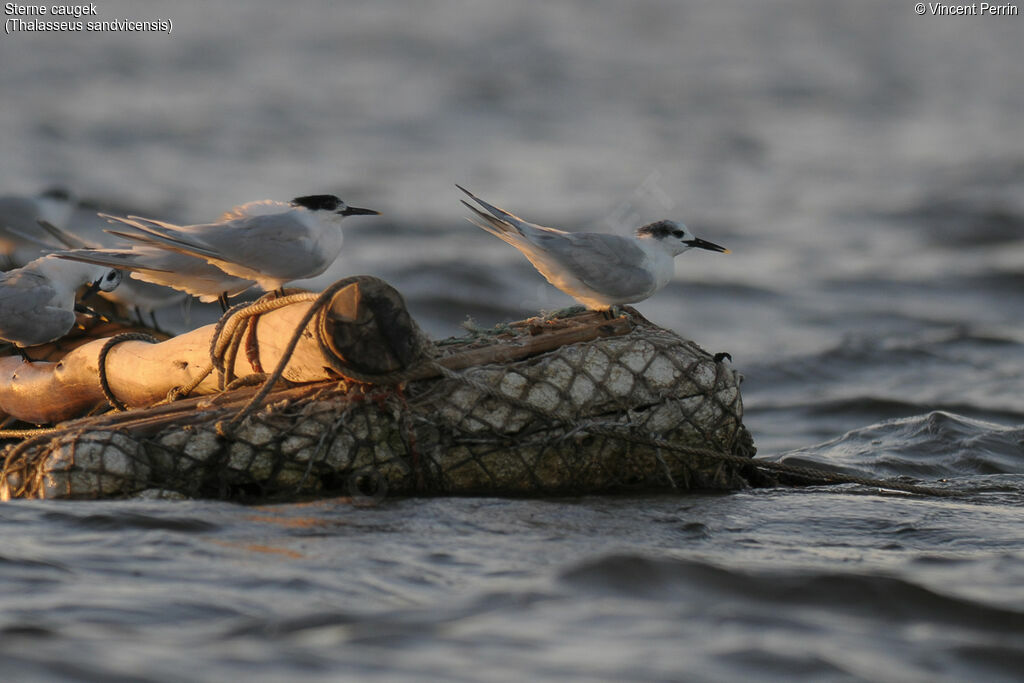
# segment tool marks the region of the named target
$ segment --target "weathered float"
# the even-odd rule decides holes
[[[96,499],[156,494],[261,501],[344,495],[370,501],[381,496],[476,495],[552,496],[628,491],[732,490],[764,482],[764,474],[750,466],[754,443],[744,426],[739,374],[726,359],[649,322],[632,309],[613,320],[593,311],[551,320],[536,318],[437,342],[429,341],[411,318],[398,291],[369,275],[343,279],[320,294],[299,292],[234,307],[218,323],[161,341],[132,333],[87,340],[49,360],[27,363],[16,355],[0,358],[0,408],[10,424],[35,428],[6,430],[0,477],[0,497]]]

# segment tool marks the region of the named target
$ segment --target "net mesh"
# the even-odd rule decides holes
[[[90,498],[135,495],[148,490],[171,491],[193,497],[245,499],[284,499],[341,493],[365,501],[389,495],[483,494],[536,496],[630,490],[733,489],[759,483],[755,469],[714,457],[715,453],[753,457],[753,442],[742,423],[741,377],[730,365],[671,332],[640,320],[628,334],[568,345],[529,358],[450,371],[437,363],[445,356],[472,347],[514,345],[531,332],[525,326],[488,338],[449,340],[433,349],[429,361],[441,375],[388,387],[339,381],[271,394],[268,404],[233,423],[231,408],[218,408],[215,400],[157,428],[122,430],[86,425],[7,446],[0,476],[0,494],[5,497]]]

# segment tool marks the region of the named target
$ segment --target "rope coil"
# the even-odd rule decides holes
[[[122,402],[114,395],[109,383],[106,364],[107,356],[114,346],[127,341],[143,341],[153,344],[160,342],[151,335],[140,333],[122,333],[109,338],[101,348],[98,357],[98,374],[100,387],[106,399],[115,412],[122,412],[127,410],[127,405]]]

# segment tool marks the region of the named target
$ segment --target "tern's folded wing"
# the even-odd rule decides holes
[[[532,239],[535,232],[550,233],[562,235],[571,234],[564,231],[531,223],[516,216],[479,198],[460,185],[455,185],[462,191],[483,207],[497,219],[513,226],[522,234]],[[465,204],[475,211],[473,207],[463,202]]]
[[[564,265],[570,273],[591,289],[616,299],[627,299],[649,295],[655,286],[655,278],[645,267],[645,254],[633,241],[619,236],[594,233],[576,233],[561,237],[541,237],[536,244],[550,252]]]

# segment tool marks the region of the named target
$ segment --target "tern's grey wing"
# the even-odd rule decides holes
[[[515,244],[518,236],[522,234],[511,224],[507,221],[497,218],[489,214],[483,212],[463,200],[461,203],[473,212],[474,215],[467,217],[467,220],[487,232],[511,244]]]
[[[3,311],[4,314],[10,313],[14,304],[19,301],[24,301],[24,307],[45,305],[55,293],[50,280],[43,275],[31,270],[18,269],[5,273],[0,273],[0,294],[4,299],[8,308]]]
[[[237,278],[226,273],[202,259],[175,251],[145,246],[129,250],[117,250],[113,249],[93,250],[88,249],[59,252],[56,257],[133,271],[133,279],[152,284],[167,287],[193,295],[205,302],[216,300],[222,293],[227,292],[228,296],[234,296],[255,284],[252,280]]]
[[[319,265],[318,250],[314,249],[307,226],[293,214],[279,213],[241,218],[224,223],[201,224],[174,230],[157,223],[135,217],[115,219],[137,230],[134,235],[113,231],[111,233],[214,262],[227,273],[243,278],[252,276],[256,270],[291,279],[310,277],[310,271]]]
[[[232,252],[242,242],[249,242],[254,255],[258,250],[266,258],[265,250],[259,247],[266,239],[274,243],[285,243],[297,237],[305,237],[308,233],[308,226],[293,212],[251,216],[237,219],[224,223],[216,223],[203,226],[202,237],[198,241],[226,253]]]
[[[172,249],[204,258],[210,258],[218,256],[217,252],[196,236],[177,226],[135,216],[119,217],[101,213],[100,216],[115,224],[122,224],[131,229],[131,233],[106,229],[106,232],[128,239],[155,245],[168,249]],[[186,226],[190,229],[200,228],[209,226]]]
[[[463,187],[456,184],[458,188],[487,210],[498,221],[509,224],[523,234],[532,238],[534,232],[538,231],[563,235],[570,234],[564,231],[531,223],[522,219],[507,211],[493,205],[481,199]],[[491,222],[494,222],[491,218],[483,214],[467,203],[462,203]]]
[[[38,219],[36,223],[51,236],[69,249],[84,249],[97,247],[98,245],[94,244],[60,228],[52,223],[44,219]]]
[[[68,332],[74,324],[75,316],[73,312],[49,306],[55,293],[48,279],[38,273],[20,270],[0,276],[0,338],[14,342],[22,346],[30,346],[55,340]]]
[[[236,220],[226,224],[213,226],[202,238],[205,243],[221,254],[221,258],[231,263],[220,266],[227,272],[240,277],[246,277],[247,272],[257,271],[289,280],[306,278],[317,274],[336,257],[338,251],[325,247],[325,243],[335,243],[339,249],[342,235],[340,228],[333,226],[328,227],[334,234],[322,235],[315,242],[308,226],[294,213],[275,214],[254,216]],[[232,269],[229,264],[237,264],[244,269]]]
[[[153,270],[165,272],[174,272],[169,268],[160,266],[163,264],[153,264],[141,262],[135,253],[127,250],[123,251],[108,249],[76,249],[52,253],[52,255],[59,258],[115,268],[125,270]]]
[[[31,234],[23,230],[14,228],[0,224],[0,238],[6,236],[11,239],[20,240],[22,243],[36,247],[41,252],[51,251],[57,248],[52,244],[44,239],[43,236]]]
[[[655,287],[655,278],[644,266],[645,254],[632,240],[618,236],[595,233],[567,233],[561,234],[536,235],[531,241],[552,255],[575,277],[588,287],[609,297],[626,299],[646,296]]]

